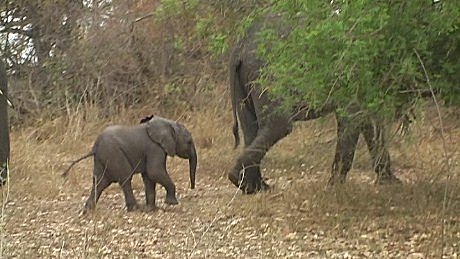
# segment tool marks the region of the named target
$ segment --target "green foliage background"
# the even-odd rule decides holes
[[[269,22],[265,24],[265,29],[259,36],[259,54],[261,58],[268,61],[260,81],[275,97],[281,98],[288,107],[301,100],[308,101],[312,108],[318,109],[328,102],[332,102],[343,108],[351,104],[360,104],[364,110],[388,117],[397,114],[403,107],[409,107],[416,102],[417,98],[432,91],[441,95],[447,104],[460,104],[460,88],[459,84],[460,58],[459,33],[460,17],[460,1],[442,1],[435,4],[427,0],[414,0],[372,1],[368,0],[338,1],[333,2],[318,0],[302,1],[296,0],[272,1],[272,4],[264,12],[281,14],[286,25],[292,28],[288,36],[281,37]]]
[[[350,105],[359,104],[364,111],[390,117],[403,113],[407,108],[413,108],[422,96],[431,96],[432,91],[449,105],[460,105],[460,43],[460,1],[446,0],[434,2],[430,0],[414,0],[372,1],[368,0],[336,1],[310,0],[311,1],[289,0],[273,1],[232,1],[232,7],[228,2],[220,1],[206,6],[213,9],[214,15],[219,7],[234,23],[224,23],[222,17],[208,15],[198,19],[196,28],[199,35],[207,39],[211,53],[216,56],[228,53],[235,41],[243,35],[245,30],[255,22],[264,22],[264,17],[268,14],[275,14],[283,16],[283,27],[292,28],[287,36],[279,33],[273,23],[267,22],[258,39],[260,58],[268,62],[263,69],[259,83],[275,97],[282,99],[285,107],[291,107],[295,103],[305,101],[315,110],[331,102],[343,109]],[[203,2],[194,6],[203,9]]]
[[[427,97],[434,93],[449,105],[460,105],[460,2],[452,0],[433,1],[429,0],[399,0],[383,1],[361,0],[326,1],[322,0],[270,0],[266,1],[191,1],[188,11],[196,14],[194,40],[204,40],[213,58],[228,54],[231,48],[251,24],[259,22],[264,23],[264,30],[258,34],[259,57],[267,62],[259,82],[275,98],[281,99],[287,108],[298,102],[306,102],[314,109],[319,109],[329,103],[334,103],[341,109],[357,104],[370,113],[376,113],[386,118],[401,114],[420,102],[422,96]],[[279,15],[276,24],[266,19],[267,15]],[[280,33],[279,28],[291,28],[287,33]],[[173,7],[176,0],[163,1]],[[179,8],[173,8],[177,15]]]
[[[0,4],[0,10],[11,13],[16,20],[0,18],[0,56],[8,61],[10,74],[14,77],[11,95],[21,114],[43,114],[43,110],[52,107],[52,114],[66,111],[82,102],[102,106],[110,113],[119,107],[146,103],[154,98],[161,107],[171,104],[200,105],[200,98],[192,98],[198,91],[203,100],[208,99],[209,92],[221,86],[227,76],[229,52],[252,24],[262,22],[268,14],[281,16],[280,24],[267,23],[258,38],[260,58],[267,61],[259,83],[276,98],[283,99],[286,108],[300,101],[316,109],[331,102],[343,108],[352,103],[361,105],[366,110],[390,117],[416,105],[421,95],[430,96],[431,89],[448,104],[460,105],[460,31],[460,0],[441,0],[434,4],[432,0],[352,0],[329,1],[323,0],[203,0],[124,1],[107,3],[107,7],[93,6],[84,1],[77,5],[64,1],[50,2],[46,5],[40,5],[40,1],[24,1],[16,5],[10,0]],[[7,37],[19,32],[21,40],[6,42]],[[286,33],[279,33],[278,28],[292,28]],[[30,33],[29,28],[34,28],[37,33]]]

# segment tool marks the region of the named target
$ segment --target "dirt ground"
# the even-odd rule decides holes
[[[194,134],[199,154],[196,190],[189,189],[188,162],[177,158],[169,159],[168,164],[169,173],[176,184],[180,205],[169,206],[163,203],[165,191],[157,187],[157,211],[128,213],[124,207],[124,200],[120,187],[114,184],[103,193],[95,212],[82,216],[80,211],[90,191],[92,160],[88,159],[73,168],[66,182],[59,176],[70,162],[88,151],[99,131],[111,123],[134,123],[138,119],[134,113],[122,115],[112,121],[94,120],[89,123],[83,117],[63,118],[42,122],[39,127],[32,127],[12,132],[12,155],[10,184],[2,189],[1,252],[3,258],[435,258],[460,258],[460,123],[457,111],[443,111],[444,130],[440,128],[433,109],[428,111],[412,126],[409,135],[393,137],[391,143],[392,166],[395,174],[405,183],[391,186],[375,186],[365,144],[360,141],[354,165],[344,186],[326,188],[335,144],[335,123],[332,117],[296,124],[294,132],[275,146],[263,161],[264,175],[274,187],[274,191],[249,196],[241,194],[225,177],[240,149],[232,150],[231,117],[203,113],[190,115],[183,121]],[[144,203],[143,185],[139,175],[134,178],[135,193],[140,204]]]

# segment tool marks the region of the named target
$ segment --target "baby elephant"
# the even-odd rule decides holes
[[[84,159],[93,156],[94,160],[93,183],[91,192],[85,204],[83,214],[94,208],[103,190],[108,187],[111,183],[116,182],[120,185],[124,193],[127,210],[131,211],[138,208],[132,189],[131,181],[134,173],[141,173],[145,188],[146,204],[149,209],[155,208],[155,193],[156,183],[161,184],[167,191],[165,202],[172,205],[178,204],[176,197],[176,189],[166,169],[166,157],[177,155],[182,158],[189,159],[190,180],[191,188],[195,189],[195,177],[197,162],[197,154],[191,133],[180,123],[156,116],[150,116],[141,120],[141,124],[134,126],[123,126],[117,125],[107,127],[97,138],[90,153],[72,162],[68,168],[63,174],[63,178],[67,175],[72,166]]]

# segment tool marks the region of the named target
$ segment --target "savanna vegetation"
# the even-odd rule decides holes
[[[455,258],[460,257],[460,77],[460,2],[451,0],[376,1],[224,0],[74,0],[5,0],[0,2],[0,54],[6,65],[9,84],[9,97],[14,105],[10,112],[11,153],[8,184],[2,187],[0,254],[5,257],[160,258],[366,258],[370,257]],[[249,26],[268,13],[282,15],[290,33],[280,36],[267,26],[260,35],[259,56],[270,62],[262,71],[260,83],[287,107],[302,100],[317,109],[331,100],[343,107],[354,103],[385,121],[394,173],[403,181],[402,185],[376,186],[365,143],[359,142],[354,165],[345,185],[326,188],[334,148],[336,124],[330,117],[295,124],[294,132],[275,146],[263,161],[264,175],[275,189],[270,192],[246,196],[231,185],[226,176],[240,150],[233,150],[232,119],[228,91],[228,59],[231,48]],[[177,186],[179,206],[163,204],[164,190],[158,190],[156,212],[125,212],[121,188],[115,185],[103,194],[94,213],[84,216],[78,215],[91,187],[92,162],[88,160],[75,167],[66,181],[59,176],[71,161],[89,151],[96,136],[107,126],[113,124],[136,124],[149,113],[183,122],[194,135],[199,155],[196,190],[189,190],[187,162],[174,158],[168,160],[169,172]],[[139,202],[145,202],[141,177],[134,177],[134,189]]]

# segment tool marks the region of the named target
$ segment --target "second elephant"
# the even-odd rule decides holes
[[[124,193],[127,210],[132,211],[138,207],[132,188],[131,181],[134,173],[141,173],[145,187],[146,205],[150,208],[155,208],[155,192],[157,183],[161,184],[166,190],[166,196],[165,203],[174,205],[178,203],[176,196],[176,188],[166,169],[166,156],[177,156],[189,160],[189,168],[191,188],[195,188],[195,178],[197,163],[197,155],[194,142],[191,134],[182,124],[156,116],[150,116],[140,121],[141,125],[131,126],[125,126],[117,125],[108,127],[99,135],[90,153],[74,161],[64,173],[65,177],[73,165],[88,157],[94,156],[93,183],[91,192],[85,204],[84,211],[93,210],[103,190],[108,187],[111,183],[116,182],[120,185]]]
[[[322,110],[313,111],[305,104],[299,103],[290,111],[279,111],[279,100],[274,100],[257,82],[261,69],[265,66],[266,62],[258,57],[258,33],[266,27],[274,29],[281,35],[289,34],[289,27],[284,25],[280,16],[269,16],[260,21],[254,23],[234,48],[230,58],[229,75],[231,100],[234,118],[233,132],[235,136],[236,146],[239,142],[238,131],[240,127],[243,133],[245,148],[243,152],[238,158],[228,176],[230,181],[246,193],[253,193],[261,190],[268,189],[268,185],[262,180],[260,169],[261,162],[268,150],[276,143],[291,132],[293,122],[297,121],[314,119],[334,111],[338,108],[333,104],[325,104]],[[344,182],[347,174],[351,167],[359,135],[363,134],[371,155],[373,166],[377,175],[377,182],[400,182],[392,173],[390,169],[390,158],[384,137],[382,125],[369,116],[359,116],[362,114],[356,104],[345,108],[349,116],[342,116],[336,112],[337,124],[337,142],[332,171],[329,183]]]

